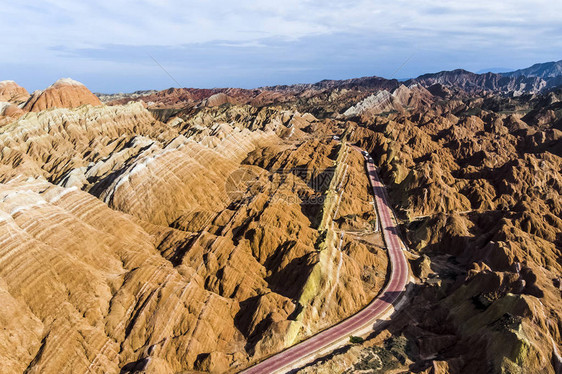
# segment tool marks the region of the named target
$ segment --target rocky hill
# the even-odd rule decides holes
[[[27,90],[13,81],[0,81],[0,123],[6,121],[2,118],[8,118],[10,119],[20,117],[24,112],[21,108],[30,96]]]
[[[73,108],[88,104],[91,105],[101,105],[101,101],[82,84],[69,78],[63,78],[54,83],[45,90],[38,90],[29,95],[28,91],[13,81],[4,81],[0,82],[0,125],[9,123],[29,112],[37,112],[53,108]]]
[[[50,108],[72,108],[87,104],[94,105],[101,105],[100,100],[93,94],[81,83],[69,78],[64,78],[57,81],[52,85],[43,91],[35,91],[23,107],[23,111],[38,112]]]
[[[19,104],[23,102],[27,101],[30,95],[26,89],[20,86],[15,82],[10,80],[0,81],[0,102],[7,102],[15,104]]]

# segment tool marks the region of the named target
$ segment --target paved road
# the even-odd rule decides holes
[[[279,353],[244,371],[243,374],[267,374],[281,371],[306,358],[342,339],[346,339],[358,331],[370,326],[380,318],[398,298],[404,290],[408,277],[408,267],[406,259],[402,251],[397,233],[397,229],[392,220],[392,213],[388,201],[386,191],[379,178],[374,165],[370,156],[366,156],[366,170],[372,186],[384,238],[390,259],[391,274],[388,283],[380,295],[361,311],[336,325],[286,350]],[[358,152],[364,152],[359,147],[353,146]]]

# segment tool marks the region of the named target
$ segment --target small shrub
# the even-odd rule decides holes
[[[354,344],[364,343],[364,339],[360,337],[356,336],[350,336],[350,342]]]

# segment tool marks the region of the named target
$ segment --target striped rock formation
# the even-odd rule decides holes
[[[386,262],[382,248],[345,238],[320,255],[316,243],[324,242],[319,224],[323,205],[307,205],[307,199],[320,198],[329,186],[340,145],[329,137],[319,140],[307,136],[305,130],[321,123],[312,116],[273,109],[256,110],[250,107],[204,108],[197,115],[164,123],[156,120],[139,102],[121,106],[83,106],[74,109],[56,108],[26,115],[0,128],[0,293],[5,301],[0,308],[0,320],[6,328],[0,331],[0,356],[5,357],[3,371],[33,373],[146,371],[164,373],[198,370],[218,372],[245,366],[339,320],[365,305],[383,284]],[[342,174],[335,227],[367,226],[373,215],[361,157],[352,153],[338,169]],[[233,194],[229,183],[238,172],[250,171],[251,183]],[[348,215],[365,215],[350,221]]]
[[[23,108],[25,111],[36,112],[51,108],[72,108],[87,104],[94,105],[101,105],[100,100],[93,94],[81,83],[69,78],[60,79],[43,91],[35,91],[28,100]]]

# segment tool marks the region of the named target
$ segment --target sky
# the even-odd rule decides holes
[[[71,0],[15,1],[0,0],[0,29],[3,51],[0,55],[0,80],[12,79],[31,91],[44,88],[63,76],[81,81],[94,92],[110,93],[173,87],[237,87],[250,88],[268,85],[316,82],[323,79],[342,79],[372,75],[401,79],[419,76],[424,73],[461,68],[476,72],[499,69],[507,71],[529,66],[535,63],[562,60],[562,2],[537,0],[488,1],[400,0],[274,0],[260,1],[238,0],[98,0],[90,2]]]

